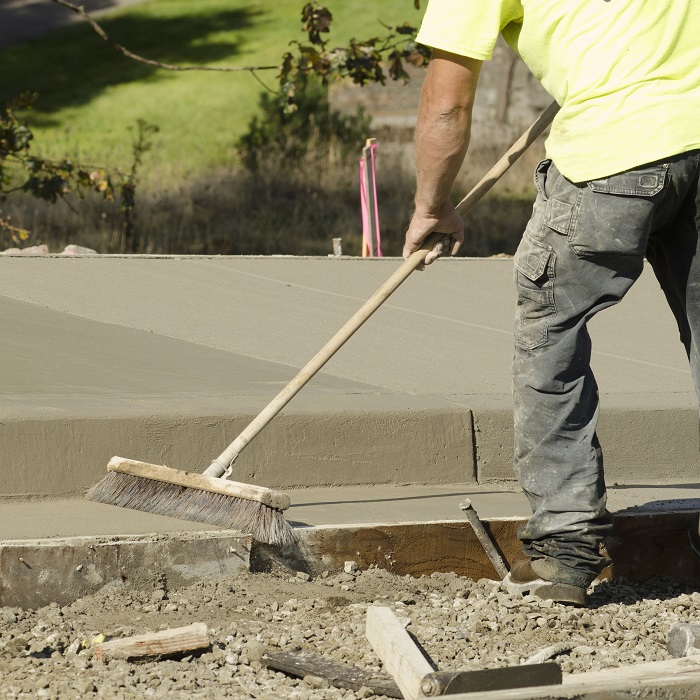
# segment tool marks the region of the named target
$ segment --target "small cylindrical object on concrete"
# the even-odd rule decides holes
[[[332,239],[333,248],[333,252],[334,256],[342,256],[342,238],[338,237]]]
[[[677,623],[670,629],[667,639],[667,649],[673,658],[677,658],[700,655],[700,624],[686,623]]]

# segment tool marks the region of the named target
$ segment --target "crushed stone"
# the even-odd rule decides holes
[[[554,654],[564,673],[576,673],[671,658],[666,649],[667,633],[675,623],[700,621],[700,584],[656,577],[642,584],[621,580],[597,583],[591,591],[588,609],[575,609],[535,598],[511,596],[498,581],[473,581],[449,573],[418,577],[396,575],[380,569],[353,569],[305,580],[288,571],[239,574],[227,580],[203,581],[186,588],[170,590],[161,578],[157,589],[144,591],[126,587],[111,588],[63,607],[54,604],[34,611],[0,607],[0,684],[5,699],[34,698],[45,700],[72,698],[200,700],[239,698],[331,700],[375,697],[367,687],[356,691],[332,687],[321,677],[294,678],[268,669],[260,662],[265,653],[300,648],[372,671],[381,671],[381,663],[364,636],[367,606],[389,605],[400,619],[410,620],[409,628],[440,670],[492,668],[520,664],[541,652]],[[138,663],[116,660],[103,664],[94,655],[95,642],[186,625],[204,621],[209,627],[211,650],[171,659]]]

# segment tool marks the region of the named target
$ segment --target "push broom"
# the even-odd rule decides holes
[[[413,253],[372,296],[203,473],[194,473],[113,456],[107,467],[109,474],[87,492],[86,497],[90,500],[228,528],[251,534],[255,540],[278,546],[294,543],[293,529],[282,513],[291,505],[287,494],[267,488],[228,480],[233,464],[242,451],[383,303],[424,260],[432,245],[440,239],[441,234],[433,234],[422,249]],[[559,108],[553,102],[455,208],[462,216],[479,201],[552,121]]]

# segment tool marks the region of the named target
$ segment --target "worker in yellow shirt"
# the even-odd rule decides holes
[[[516,562],[504,582],[509,589],[573,605],[585,605],[587,588],[608,562],[600,548],[613,523],[606,504],[601,447],[597,439],[598,389],[590,367],[591,344],[586,322],[597,312],[619,302],[641,273],[645,256],[651,264],[675,316],[688,356],[696,392],[700,395],[700,242],[700,195],[700,1],[676,0],[670,3],[617,0],[430,0],[417,40],[434,50],[422,94],[415,136],[417,183],[414,214],[405,237],[404,257],[412,254],[433,231],[445,234],[425,259],[428,265],[443,253],[455,254],[464,238],[463,222],[449,201],[449,194],[468,148],[472,107],[482,62],[489,59],[500,32],[560,105],[546,144],[547,158],[536,169],[537,196],[533,213],[514,258],[517,296],[513,374],[515,433],[514,470],[534,512],[519,532],[526,558]]]

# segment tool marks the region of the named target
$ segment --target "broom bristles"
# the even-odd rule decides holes
[[[158,481],[133,475],[110,471],[102,480],[87,492],[85,497],[89,500],[181,519],[211,524],[248,533],[257,541],[277,546],[291,545],[295,542],[294,531],[281,511],[256,501]]]

